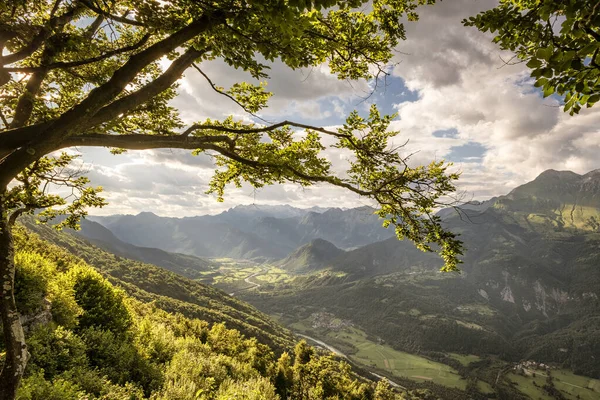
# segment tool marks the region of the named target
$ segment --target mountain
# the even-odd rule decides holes
[[[504,208],[508,211],[526,219],[528,224],[539,225],[546,225],[551,229],[575,228],[585,230],[600,231],[600,170],[594,170],[584,175],[580,175],[569,171],[546,170],[533,181],[516,188],[506,196],[497,201],[495,207]]]
[[[346,210],[338,208],[332,208],[320,214],[312,212],[305,215],[302,219],[298,221],[297,229],[302,235],[301,241],[305,242],[319,238],[324,239],[343,249],[347,249],[356,247],[379,241],[394,236],[393,230],[389,230],[382,228],[382,222],[378,217],[374,215],[374,209],[370,207],[365,206]]]
[[[327,262],[327,271],[297,278],[283,285],[266,285],[260,288],[264,294],[248,292],[243,297],[265,312],[281,314],[291,322],[302,320],[317,312],[329,312],[342,319],[350,320],[369,334],[381,338],[395,347],[407,351],[456,352],[481,355],[490,354],[509,360],[534,359],[538,361],[556,363],[588,376],[600,378],[600,362],[588,356],[600,351],[600,231],[597,223],[600,219],[600,174],[597,170],[584,175],[549,170],[543,173],[533,181],[516,188],[507,195],[463,208],[459,213],[447,210],[442,213],[446,227],[459,234],[467,250],[459,274],[439,273],[441,262],[434,254],[420,252],[410,243],[388,239],[337,255]]]
[[[202,276],[201,272],[210,270],[215,266],[208,261],[197,257],[178,253],[171,253],[156,248],[136,246],[122,241],[115,236],[112,232],[98,223],[89,220],[81,219],[79,231],[68,230],[71,234],[81,237],[100,248],[116,255],[134,260],[156,265],[189,278],[195,279]]]
[[[262,260],[282,259],[297,248],[310,242],[315,239],[324,239],[341,248],[353,248],[391,237],[394,232],[382,228],[380,220],[369,206],[346,210],[337,208],[324,210],[319,208],[307,209],[299,209],[288,206],[239,206],[220,214],[181,218],[168,218],[145,212],[137,215],[126,215],[90,218],[106,227],[120,240],[136,246],[158,248],[166,251],[193,255],[199,257],[223,257]]]
[[[298,273],[299,272],[307,272],[312,270],[321,269],[327,266],[328,262],[344,253],[345,252],[328,241],[321,239],[316,239],[297,249],[289,255],[277,265],[286,270]]]

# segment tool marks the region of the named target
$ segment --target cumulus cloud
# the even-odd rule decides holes
[[[562,112],[556,99],[543,99],[528,77],[529,73],[523,64],[505,65],[511,54],[501,52],[487,34],[462,26],[461,19],[497,5],[497,0],[452,0],[421,8],[421,21],[406,24],[407,40],[400,45],[390,82],[367,101],[361,100],[373,88],[373,83],[340,81],[325,67],[294,71],[278,63],[272,63],[268,88],[274,95],[260,116],[273,121],[288,119],[323,125],[339,125],[350,110],[357,108],[364,113],[372,101],[386,111],[396,111],[398,115],[391,128],[401,132],[395,144],[410,141],[401,151],[403,155],[411,155],[410,162],[418,165],[445,158],[455,162],[455,169],[461,171],[460,189],[466,191],[466,198],[482,199],[504,194],[549,168],[572,170],[581,174],[599,167],[597,153],[600,143],[600,107],[582,111],[581,115],[572,117]],[[359,206],[367,203],[348,191],[323,185],[307,188],[289,184],[255,190],[248,186],[228,191],[225,203],[217,203],[214,197],[204,193],[213,170],[212,161],[209,156],[193,157],[189,151],[165,150],[134,152],[115,157],[102,150],[86,150],[83,157],[92,164],[91,175],[92,181],[105,187],[111,204],[102,213],[134,213],[146,211],[175,216],[215,213],[239,204],[290,204],[301,207],[320,206]],[[203,77],[193,68],[186,72],[173,105],[180,109],[185,123],[211,118],[219,119],[229,115],[250,120],[240,107],[213,91]],[[226,88],[239,81],[253,81],[247,74],[216,60],[204,63],[200,66],[215,84]],[[336,173],[344,174],[346,154],[338,150],[328,150],[326,154]]]
[[[573,117],[563,113],[556,98],[543,99],[538,90],[533,88],[527,68],[522,64],[506,65],[505,60],[510,60],[511,54],[501,52],[491,41],[491,36],[463,26],[460,20],[495,5],[496,1],[455,0],[424,8],[419,22],[407,24],[407,39],[397,60],[403,61],[393,70],[394,75],[404,80],[407,87],[418,92],[418,100],[396,104],[400,119],[394,124],[411,143],[412,147],[420,150],[417,162],[440,157],[452,159],[463,173],[460,186],[475,197],[481,198],[505,193],[516,186],[532,179],[547,168],[567,169],[582,173],[599,167],[595,150],[600,140],[599,120],[600,109],[584,110],[580,116]],[[480,157],[469,156],[468,151],[461,155],[456,149],[485,148]],[[452,135],[439,134],[451,130]]]

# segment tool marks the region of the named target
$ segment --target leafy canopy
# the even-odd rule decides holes
[[[578,113],[583,106],[591,107],[600,100],[600,2],[587,0],[501,0],[499,6],[463,21],[468,26],[475,26],[482,31],[495,33],[494,42],[498,43],[502,49],[514,51],[519,59],[527,62],[527,66],[532,69],[531,75],[536,81],[535,86],[543,88],[544,98],[555,93],[565,98],[564,111],[569,111],[571,115]]]
[[[423,251],[438,251],[445,261],[444,271],[456,270],[462,250],[461,242],[451,233],[444,230],[434,212],[455,189],[457,174],[448,172],[448,164],[437,161],[425,166],[413,166],[394,143],[399,132],[387,131],[393,116],[381,116],[375,107],[365,119],[353,111],[339,130],[327,129],[286,121],[270,125],[253,124],[230,117],[220,121],[202,120],[186,127],[170,101],[177,95],[177,84],[183,73],[200,74],[215,91],[231,99],[249,113],[257,113],[266,106],[271,96],[264,82],[239,82],[226,89],[203,72],[204,63],[219,58],[232,68],[248,71],[257,81],[268,79],[269,62],[279,61],[293,69],[326,64],[339,79],[373,79],[386,74],[397,44],[406,37],[401,19],[416,20],[418,5],[433,4],[435,0],[289,0],[237,0],[157,2],[153,0],[63,1],[18,0],[0,5],[0,46],[3,52],[0,67],[0,115],[4,126],[0,133],[0,189],[14,179],[21,184],[2,193],[4,204],[20,213],[55,206],[44,215],[50,217],[58,213],[76,213],[66,224],[74,227],[77,217],[86,215],[84,206],[101,206],[105,204],[98,194],[101,189],[87,187],[88,182],[65,168],[73,157],[65,154],[56,157],[56,151],[73,146],[105,146],[117,153],[130,149],[183,148],[212,156],[216,170],[208,191],[222,199],[228,184],[240,186],[244,181],[256,187],[292,181],[304,186],[326,183],[342,187],[373,200],[386,227],[394,224],[398,237],[411,239]],[[328,146],[348,152],[349,165],[346,173],[336,176],[323,152]],[[74,203],[67,203],[50,191],[58,182],[68,182],[80,195]],[[167,59],[171,62],[167,69],[160,65]]]

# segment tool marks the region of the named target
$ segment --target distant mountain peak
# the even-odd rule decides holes
[[[534,181],[541,179],[545,179],[549,178],[556,179],[578,179],[582,176],[572,171],[564,170],[560,171],[552,169],[549,169],[544,171],[540,174],[538,176]]]
[[[152,212],[146,211],[144,211],[139,213],[135,216],[140,217],[159,217],[159,216]]]
[[[284,269],[296,271],[305,270],[305,271],[318,269],[326,267],[329,261],[337,257],[345,252],[337,247],[332,243],[326,240],[318,238],[300,247],[291,253],[282,261],[280,266]]]
[[[584,175],[583,174],[583,178],[588,179],[600,179],[600,168],[598,169],[596,169],[589,172]]]

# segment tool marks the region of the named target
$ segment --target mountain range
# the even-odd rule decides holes
[[[299,277],[292,286],[262,288],[264,294],[248,292],[244,298],[268,313],[282,313],[299,321],[314,312],[325,310],[343,318],[349,319],[398,348],[411,351],[455,351],[476,354],[495,354],[511,359],[531,359],[559,363],[589,376],[600,377],[600,362],[589,355],[600,354],[600,233],[597,222],[600,218],[600,174],[597,170],[584,175],[549,170],[533,181],[514,189],[509,194],[456,211],[443,211],[446,228],[460,234],[467,250],[459,274],[438,273],[441,262],[435,255],[420,252],[409,243],[392,238],[336,255],[323,265],[324,274]],[[295,252],[285,260],[291,266],[319,255]]]
[[[532,181],[516,188],[506,195],[439,212],[446,227],[459,234],[467,249],[459,275],[437,273],[442,263],[435,254],[421,252],[408,242],[399,242],[367,206],[354,209],[299,209],[288,206],[240,206],[218,215],[168,219],[150,213],[91,218],[106,227],[85,223],[80,234],[108,250],[145,261],[152,255],[159,265],[191,277],[209,269],[212,262],[197,257],[226,257],[270,262],[298,277],[289,284],[263,284],[260,291],[247,291],[241,295],[260,309],[272,314],[285,314],[297,320],[315,311],[326,310],[355,322],[398,348],[410,351],[457,351],[478,354],[495,354],[514,359],[521,355],[549,362],[558,362],[592,376],[600,376],[600,362],[583,362],[591,349],[600,349],[600,170],[581,175],[572,172],[547,170]],[[584,320],[588,327],[583,333],[579,327]]]
[[[100,223],[107,228],[120,240],[137,246],[158,248],[166,251],[186,254],[202,257],[224,257],[240,259],[273,260],[284,258],[295,249],[316,239],[324,239],[343,249],[355,248],[391,237],[394,232],[382,228],[380,220],[373,213],[373,209],[366,207],[345,210],[337,208],[327,209],[316,208],[302,209],[285,206],[266,207],[239,206],[220,214],[181,218],[160,217],[152,213],[144,212],[137,215],[121,215],[105,217],[90,217],[90,220]],[[85,225],[81,233],[88,238]]]

